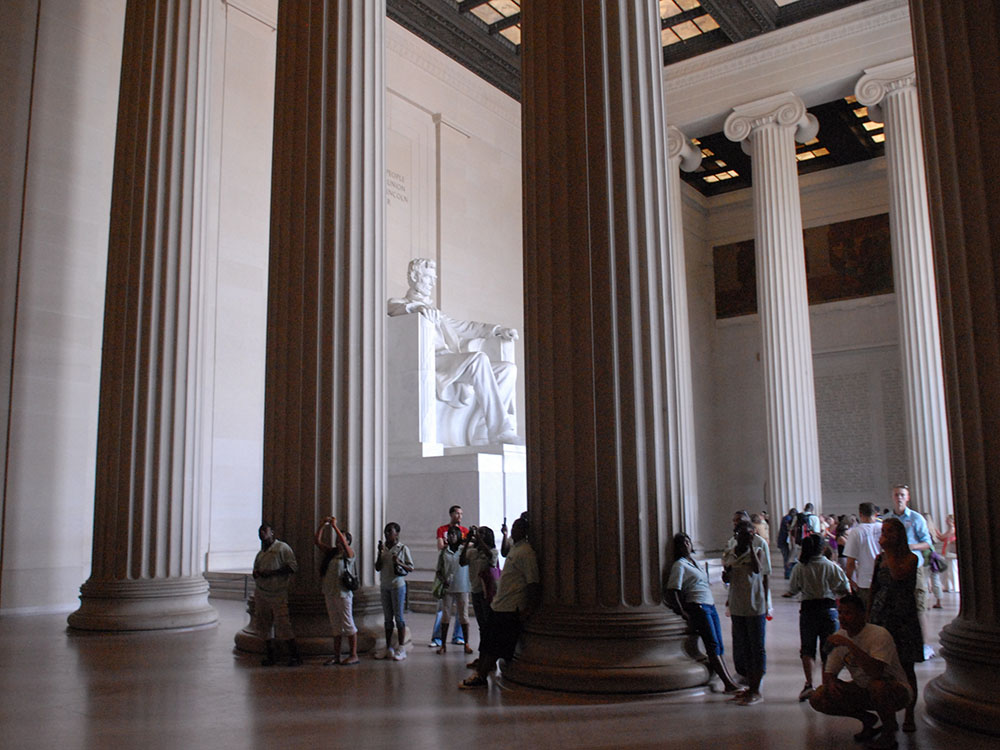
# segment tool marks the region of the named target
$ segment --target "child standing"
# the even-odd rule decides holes
[[[799,617],[800,655],[805,677],[805,684],[798,697],[800,702],[807,701],[813,692],[813,666],[815,661],[818,641],[821,660],[825,662],[827,638],[839,629],[836,599],[850,593],[850,585],[846,574],[840,566],[827,559],[822,553],[824,541],[820,535],[811,534],[803,540],[798,564],[793,568],[788,591],[789,595],[802,594]]]
[[[376,653],[376,658],[391,658],[396,661],[402,661],[407,657],[404,646],[406,627],[403,613],[406,597],[406,583],[405,576],[412,572],[414,565],[410,552],[407,546],[399,542],[400,526],[397,522],[389,522],[384,529],[384,543],[380,540],[374,569],[380,573],[380,590],[384,619],[386,650]],[[394,623],[398,634],[398,644],[395,651],[391,645]]]
[[[449,526],[446,535],[446,545],[439,553],[436,575],[446,585],[442,605],[441,646],[436,650],[439,655],[447,652],[447,636],[449,628],[452,608],[456,608],[458,618],[468,639],[468,609],[470,590],[469,567],[460,565],[460,547],[463,534],[457,526]],[[473,653],[467,641],[464,645],[466,653]]]
[[[328,614],[334,633],[334,657],[325,662],[325,666],[336,664],[353,665],[359,662],[357,654],[357,630],[353,618],[353,592],[342,584],[345,571],[357,577],[355,554],[350,545],[352,538],[349,532],[342,532],[337,525],[335,517],[326,517],[315,532],[314,544],[325,553],[320,569],[321,585]],[[322,532],[327,525],[331,528],[334,538],[333,548],[322,541]],[[350,655],[347,660],[341,661],[342,639],[345,635],[348,640]]]

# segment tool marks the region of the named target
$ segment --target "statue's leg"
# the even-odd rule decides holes
[[[492,369],[506,417],[512,431],[516,431],[517,424],[516,415],[516,385],[517,369],[514,364],[507,362],[492,363]]]
[[[452,382],[471,385],[475,393],[476,400],[483,412],[489,437],[491,442],[505,433],[514,433],[515,429],[508,416],[504,395],[500,390],[493,368],[487,355],[480,351],[459,356],[453,354],[447,355],[452,368]]]

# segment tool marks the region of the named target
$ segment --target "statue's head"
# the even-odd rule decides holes
[[[431,296],[437,279],[436,264],[434,260],[423,258],[415,258],[410,261],[408,265],[408,281],[410,289],[422,296]]]

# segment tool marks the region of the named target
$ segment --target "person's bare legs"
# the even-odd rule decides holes
[[[802,665],[806,686],[813,686],[813,677],[814,657],[803,655],[800,657]]]
[[[357,634],[354,633],[347,636],[350,651],[350,655],[348,659],[342,663],[346,665],[356,664],[359,661],[357,653]]]
[[[737,692],[743,689],[732,678],[724,661],[720,655],[712,653],[707,655],[712,672],[718,676],[722,682],[727,693]]]

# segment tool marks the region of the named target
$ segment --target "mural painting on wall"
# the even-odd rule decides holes
[[[809,304],[814,304],[891,293],[893,286],[888,214],[881,214],[804,230],[805,258]],[[754,241],[751,239],[714,247],[713,252],[717,319],[757,313],[757,296]]]

